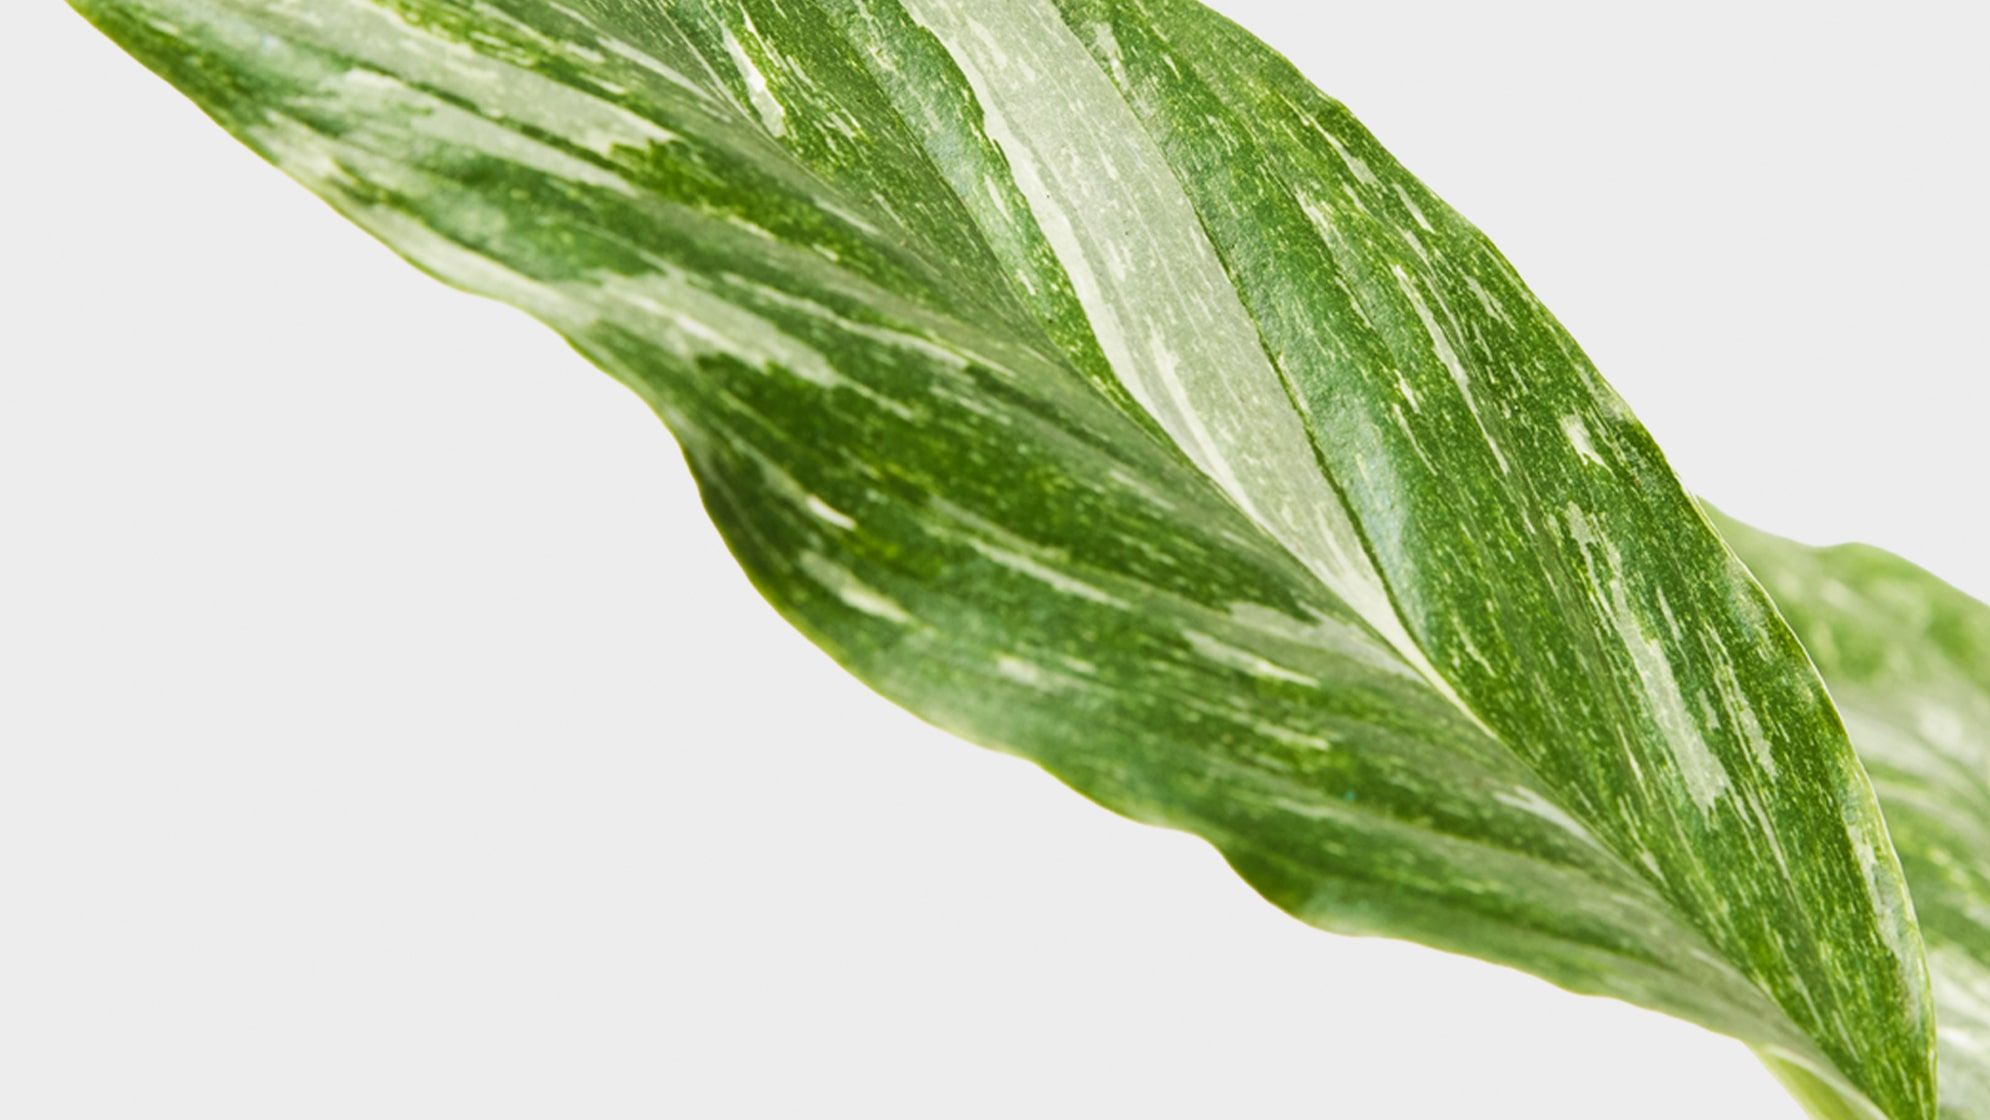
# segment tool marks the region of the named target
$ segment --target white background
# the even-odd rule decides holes
[[[1408,945],[1309,931],[1258,901],[1198,842],[1120,822],[1023,764],[957,744],[863,690],[781,623],[747,586],[705,519],[668,437],[637,401],[521,316],[433,285],[263,165],[56,3],[10,4],[0,87],[0,282],[7,286],[0,342],[0,1114],[9,1117],[1401,1117],[1795,1117],[1743,1048],[1667,1019]],[[1990,596],[1984,509],[1986,174],[1982,5],[1219,3],[1285,50],[1510,254],[1653,429],[1690,485],[1748,520],[1811,540],[1871,539]]]

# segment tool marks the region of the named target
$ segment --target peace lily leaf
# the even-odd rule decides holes
[[[1862,545],[1815,549],[1763,533],[1715,515],[1724,536],[1761,579],[1811,652],[1849,726],[1878,793],[1912,891],[1932,971],[1939,1031],[1941,1115],[1957,1119],[1990,1115],[1990,632],[1990,608],[1900,558]]]
[[[244,141],[423,269],[534,313],[656,408],[682,444],[719,528],[766,598],[856,675],[941,728],[1032,759],[1117,812],[1205,836],[1271,901],[1322,928],[1416,939],[1679,1015],[1752,1043],[1821,1116],[1932,1116],[1932,1028],[1921,943],[1870,787],[1797,640],[1680,488],[1644,431],[1493,248],[1277,55],[1198,4],[1137,0],[76,0],[80,10]]]

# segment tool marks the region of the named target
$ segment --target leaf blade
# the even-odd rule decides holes
[[[1990,1112],[1990,1066],[1980,1041],[1990,1033],[1990,876],[1990,696],[1990,608],[1902,558],[1863,545],[1814,548],[1756,530],[1715,513],[1722,534],[1764,583],[1810,650],[1848,724],[1881,800],[1929,949],[1937,1012],[1942,1115],[1960,1120]]]
[[[86,1],[77,5],[251,144],[425,269],[538,314],[651,403],[679,436],[734,553],[781,611],[883,693],[966,738],[1026,754],[1115,810],[1207,836],[1274,902],[1328,928],[1416,937],[1674,1012],[1751,1040],[1899,1117],[1926,1114],[1928,1041],[1919,951],[1864,780],[1792,637],[1698,516],[1643,433],[1495,252],[1277,57],[1196,5],[1003,3],[998,27],[949,4],[675,5]],[[1812,855],[1800,875],[1771,855],[1779,836]],[[1894,970],[1838,969],[1836,955]]]

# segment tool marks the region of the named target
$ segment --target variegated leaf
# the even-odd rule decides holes
[[[1973,1120],[1990,1114],[1990,608],[1899,557],[1860,544],[1815,549],[1757,531],[1717,515],[1721,532],[1766,586],[1822,671],[1873,782],[1906,873],[1928,950],[1938,1021],[1941,1115],[1950,1120]]]
[[[1277,55],[1196,3],[1156,0],[75,0],[84,13],[258,151],[427,271],[531,311],[655,407],[682,443],[717,525],[769,601],[863,680],[943,728],[1032,759],[1118,812],[1204,835],[1270,900],[1328,929],[1412,938],[1681,1015],[1754,1044],[1821,1115],[1932,1115],[1931,1024],[1920,940],[1868,784],[1796,639],[1681,490],[1646,434],[1493,248]]]

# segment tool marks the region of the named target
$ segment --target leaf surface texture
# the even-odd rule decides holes
[[[1812,549],[1715,515],[1722,532],[1771,593],[1823,673],[1881,799],[1893,842],[1904,866],[1928,951],[1938,1021],[1941,1115],[1952,1120],[1990,1116],[1990,864],[1990,612],[1990,608],[1900,557],[1861,544]]]
[[[424,270],[533,313],[651,404],[680,440],[716,522],[753,581],[782,613],[876,690],[964,738],[1029,757],[1115,811],[1207,837],[1266,898],[1322,928],[1416,939],[1682,1016],[1752,1043],[1826,1116],[1932,1116],[1932,1018],[1921,943],[1869,784],[1796,637],[1679,485],[1645,432],[1491,245],[1275,53],[1197,3],[1075,0],[567,0],[75,0],[87,16],[255,149]]]

